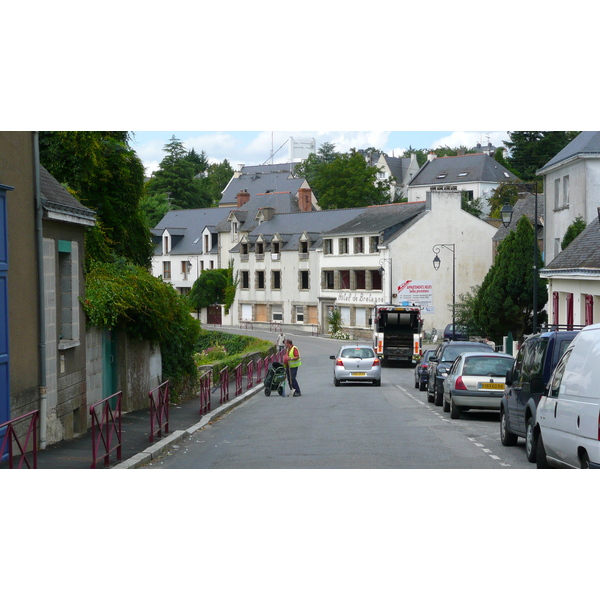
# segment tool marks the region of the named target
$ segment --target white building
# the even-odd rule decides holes
[[[425,201],[427,191],[458,191],[463,193],[471,199],[478,199],[482,201],[483,214],[488,215],[490,210],[488,199],[492,196],[495,189],[501,184],[518,180],[513,174],[486,153],[480,154],[469,154],[458,156],[437,157],[433,154],[429,155],[427,162],[410,182],[408,188],[408,202]]]
[[[560,253],[562,240],[568,227],[581,215],[587,225],[597,217],[597,208],[600,204],[600,132],[582,132],[542,168],[536,173],[543,176],[546,201],[545,220],[545,260],[547,265]]]

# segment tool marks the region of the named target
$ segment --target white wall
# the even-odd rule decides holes
[[[439,253],[441,264],[440,269],[436,272],[433,266],[434,253],[433,246],[437,244],[455,244],[456,270],[456,299],[458,303],[460,294],[470,292],[472,287],[481,284],[492,264],[492,238],[497,231],[495,227],[460,209],[460,193],[452,192],[431,192],[431,209],[391,245],[391,254],[394,266],[394,279],[431,280],[433,287],[433,300],[434,312],[425,314],[424,330],[428,331],[435,327],[441,333],[447,324],[452,322],[452,298],[453,256],[452,251],[442,248]]]

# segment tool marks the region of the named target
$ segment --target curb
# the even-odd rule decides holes
[[[184,430],[177,430],[136,455],[112,467],[112,469],[131,469],[138,468],[147,464],[178,443],[187,439],[193,434],[203,428],[211,422],[219,418],[255,395],[264,388],[264,384],[260,383],[255,387],[243,393],[227,403],[220,406],[201,418],[199,422]]]

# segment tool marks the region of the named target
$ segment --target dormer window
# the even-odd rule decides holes
[[[242,260],[248,260],[248,243],[246,242],[241,244],[240,254]]]
[[[262,242],[257,242],[255,246],[255,256],[257,260],[263,260],[264,256],[264,243]]]
[[[299,246],[299,255],[300,259],[308,259],[308,242],[306,241],[300,241]]]
[[[164,236],[163,239],[163,254],[169,254],[169,250],[170,244],[169,245],[170,239],[168,236]]]
[[[232,221],[231,226],[231,237],[232,241],[237,241],[238,237],[238,227],[239,225],[237,221]]]

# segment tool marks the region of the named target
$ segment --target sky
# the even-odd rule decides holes
[[[134,131],[131,145],[145,165],[147,177],[157,170],[165,154],[163,148],[174,136],[181,141],[187,150],[203,151],[209,156],[209,162],[221,162],[226,158],[234,169],[240,164],[251,165],[260,165],[268,162],[283,163],[290,159],[290,139],[315,139],[317,149],[325,142],[334,143],[337,151],[344,152],[352,148],[361,149],[372,147],[383,150],[390,156],[401,156],[408,147],[419,149],[433,149],[444,146],[456,147],[464,145],[472,149],[478,142],[485,146],[490,142],[494,146],[503,145],[508,136],[507,131],[203,131]]]

